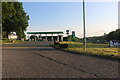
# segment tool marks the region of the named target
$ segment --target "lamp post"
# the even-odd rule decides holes
[[[71,29],[69,29],[70,33],[70,43],[71,41],[71,33],[72,35],[71,31],[72,33]]]
[[[117,25],[117,29],[120,29],[120,24],[117,24],[115,26]]]
[[[86,34],[85,25],[86,27],[85,22],[85,4],[84,0],[83,1],[83,21],[84,33],[84,48],[86,51]]]
[[[118,29],[120,29],[120,24],[116,24],[118,25]]]

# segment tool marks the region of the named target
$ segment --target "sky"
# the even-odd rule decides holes
[[[76,36],[81,38],[82,36],[83,38],[83,19],[82,14],[83,16],[82,7],[82,2],[23,2],[23,6],[25,11],[26,11],[30,18],[29,23],[29,27],[28,25],[27,31],[64,31],[62,32],[66,33],[66,30],[74,31],[76,32]],[[94,36],[99,36],[104,34],[105,33],[109,33],[109,32],[117,29],[118,27],[118,3],[116,2],[87,2],[85,3],[86,9],[86,35],[87,37]]]

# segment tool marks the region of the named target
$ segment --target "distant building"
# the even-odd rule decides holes
[[[10,34],[9,36],[8,34],[8,39],[17,39],[18,37],[18,36],[14,34]]]
[[[32,34],[37,35],[38,34],[39,35],[38,40],[49,41],[63,41],[63,32],[61,31],[57,31],[59,32],[27,32],[27,34]],[[28,40],[31,41],[30,37],[28,35]],[[45,36],[43,36],[44,33]],[[56,36],[55,37],[55,35],[56,35]],[[35,41],[36,41],[36,40],[35,39]]]

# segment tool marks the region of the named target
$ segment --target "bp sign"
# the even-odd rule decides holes
[[[75,31],[72,31],[72,41],[75,41],[76,37],[75,36]]]
[[[69,30],[66,30],[66,34],[69,35]]]

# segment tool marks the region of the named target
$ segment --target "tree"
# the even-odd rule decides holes
[[[0,0],[0,24],[2,24],[2,2]],[[0,28],[1,28],[1,27],[0,26]]]
[[[13,4],[14,3],[8,2],[3,2],[2,5],[2,23],[3,27],[2,28],[3,32],[6,32],[6,35],[3,37],[8,37],[8,34],[10,34],[10,32],[14,31],[13,25],[14,27],[13,23],[14,19],[13,19],[15,14],[15,10]]]
[[[24,34],[24,31],[26,31],[26,29],[28,25],[29,16],[27,15],[27,13],[25,13],[25,11],[23,10],[23,8],[22,8],[22,3],[19,3],[19,4],[15,4],[15,7],[19,7],[16,10],[19,9],[19,11],[17,11],[16,15],[17,17],[16,17],[16,23],[18,24],[16,26],[18,26],[15,30],[18,36],[18,39],[25,38],[25,34]],[[18,26],[19,25],[19,26]]]
[[[120,40],[120,29],[118,29],[115,31],[110,32],[107,36],[107,40]]]
[[[29,17],[26,12],[25,12],[23,8],[22,3],[18,2],[3,2],[2,5],[2,15],[3,13],[2,20],[3,28],[3,32],[7,34],[3,35],[3,37],[8,37],[8,33],[9,34],[12,32],[16,32],[17,36],[18,34],[18,39],[26,38],[25,37],[25,33],[24,33],[26,30],[28,26],[28,23]]]
[[[34,39],[34,41],[39,39],[38,38],[36,35],[31,35],[30,38],[31,40]]]
[[[1,33],[2,27],[2,2],[0,0],[0,41],[2,37],[2,31]]]

